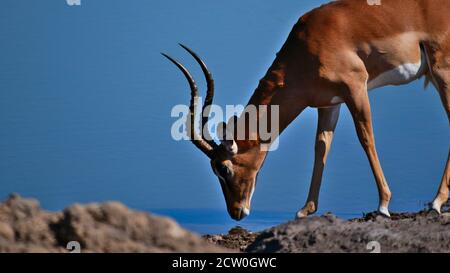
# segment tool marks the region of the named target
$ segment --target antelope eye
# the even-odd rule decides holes
[[[217,170],[221,176],[225,178],[229,176],[231,173],[230,169],[226,166],[222,164],[218,164],[217,169]]]

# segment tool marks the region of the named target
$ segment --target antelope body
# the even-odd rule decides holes
[[[350,111],[354,121],[358,137],[370,163],[379,193],[378,212],[390,217],[388,207],[391,194],[380,164],[375,146],[368,92],[380,86],[405,84],[423,77],[437,89],[450,123],[450,0],[382,0],[380,5],[369,5],[366,0],[343,0],[329,3],[307,13],[295,24],[285,43],[249,101],[248,105],[279,105],[279,127],[281,132],[307,107],[318,108],[318,124],[316,138],[314,167],[309,194],[305,206],[297,212],[297,217],[304,217],[316,211],[322,175],[338,118],[341,104],[345,103]],[[220,145],[195,131],[193,118],[194,98],[198,96],[195,83],[187,70],[179,63],[165,55],[181,69],[189,81],[192,90],[191,119],[188,119],[191,139],[196,146],[210,157],[213,171],[219,178],[230,215],[233,219],[240,220],[249,214],[251,197],[254,191],[257,175],[267,155],[267,150],[261,149],[262,142],[258,139],[245,139],[223,140]],[[448,200],[450,177],[450,158],[448,158],[436,198],[433,202],[433,209],[440,212],[441,206]],[[208,89],[204,107],[202,125],[207,124],[208,107],[212,102],[214,86],[211,75],[201,59],[191,50],[185,47],[201,65],[208,83]],[[257,118],[264,118],[268,113],[259,110]],[[248,132],[248,134],[257,136],[257,132]]]

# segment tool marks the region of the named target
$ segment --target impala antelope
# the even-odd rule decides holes
[[[295,25],[265,76],[261,80],[247,105],[279,105],[279,129],[280,133],[307,107],[318,108],[318,122],[315,149],[315,158],[310,190],[305,206],[297,212],[297,217],[304,217],[316,212],[322,175],[338,118],[341,104],[345,104],[351,112],[359,139],[370,163],[379,193],[378,212],[389,217],[388,205],[391,198],[391,193],[379,161],[375,145],[368,92],[379,87],[390,85],[402,85],[423,77],[437,89],[448,117],[450,119],[450,0],[382,0],[379,5],[370,5],[367,0],[340,0],[324,5],[303,15]],[[246,135],[254,138],[243,139],[231,138],[223,139],[219,145],[202,133],[197,133],[194,124],[195,101],[198,97],[197,87],[188,70],[169,56],[165,55],[184,73],[190,85],[191,95],[190,119],[188,118],[189,135],[194,145],[211,159],[212,170],[219,179],[225,198],[229,214],[234,220],[241,220],[250,213],[250,204],[258,173],[268,153],[267,149],[261,149],[262,142],[257,131],[247,128]],[[208,122],[208,107],[213,102],[214,86],[212,77],[203,61],[190,49],[183,46],[201,66],[207,80],[207,93],[202,110],[202,129]],[[450,160],[448,158],[436,197],[431,207],[438,212],[448,199],[450,175]],[[265,117],[267,111],[257,111],[256,120]],[[442,144],[446,150],[448,144]],[[247,118],[243,116],[235,119]]]

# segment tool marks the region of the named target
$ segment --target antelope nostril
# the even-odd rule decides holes
[[[242,208],[239,208],[234,211],[236,211],[235,214],[235,220],[236,220],[238,221],[242,219]]]

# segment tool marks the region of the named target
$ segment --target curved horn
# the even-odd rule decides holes
[[[190,110],[190,114],[186,122],[186,128],[189,130],[188,133],[194,145],[207,155],[210,159],[214,157],[214,151],[213,147],[200,136],[197,133],[195,129],[195,114],[196,102],[199,97],[198,94],[198,89],[196,84],[192,76],[188,70],[180,63],[171,57],[164,53],[160,53],[165,57],[171,61],[174,64],[182,71],[188,82],[191,90]]]
[[[180,43],[179,45],[187,51],[197,62],[200,66],[203,72],[207,84],[207,88],[206,95],[203,106],[201,115],[202,119],[201,125],[202,131],[209,120],[210,107],[207,107],[212,104],[214,96],[214,81],[212,75],[206,65],[200,57],[192,50],[188,47]],[[209,130],[206,130],[205,135],[208,143],[215,149],[218,145],[212,139],[209,134]]]

